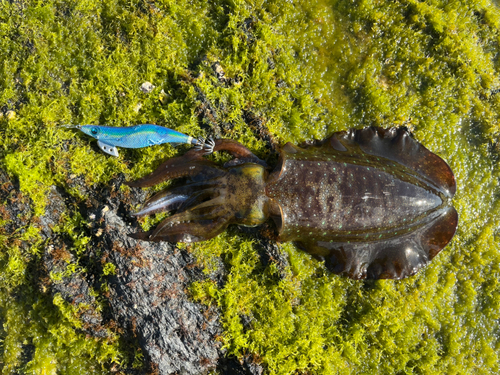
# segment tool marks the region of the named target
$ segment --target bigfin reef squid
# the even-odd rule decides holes
[[[324,140],[301,146],[288,143],[281,149],[278,163],[272,172],[266,164],[240,143],[226,139],[217,139],[212,151],[225,151],[234,157],[222,167],[204,158],[205,151],[193,147],[182,156],[166,160],[151,174],[134,182],[126,183],[132,187],[149,187],[169,179],[186,178],[185,183],[180,186],[167,188],[148,199],[136,216],[140,217],[162,211],[175,211],[151,231],[132,234],[134,238],[147,241],[190,242],[205,241],[218,235],[230,225],[259,226],[271,218],[276,224],[278,241],[293,241],[296,245],[324,263],[331,272],[355,279],[400,279],[413,275],[430,262],[452,239],[458,223],[458,214],[451,204],[456,188],[454,175],[447,163],[413,139],[405,128],[369,128],[338,132]]]

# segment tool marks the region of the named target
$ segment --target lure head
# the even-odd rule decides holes
[[[94,138],[99,139],[100,131],[99,127],[94,125],[80,125],[76,127],[84,133]]]
[[[119,156],[118,151],[116,146],[107,143],[99,140],[103,134],[102,130],[99,126],[93,125],[66,125],[62,127],[73,129],[76,129],[81,131],[86,134],[98,140],[98,145],[100,149],[106,153],[111,155],[117,157]]]
[[[102,132],[101,127],[96,125],[63,125],[62,127],[64,128],[75,129],[79,130],[88,135],[96,139],[99,139]]]

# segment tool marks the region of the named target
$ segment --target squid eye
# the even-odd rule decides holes
[[[93,135],[97,135],[98,131],[98,129],[94,127],[94,128],[91,129],[91,134]]]

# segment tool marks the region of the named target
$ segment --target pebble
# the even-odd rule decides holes
[[[164,92],[166,91],[162,90],[161,91],[159,95],[159,100],[161,103],[162,104],[166,104],[169,97],[169,95]]]
[[[151,83],[147,81],[143,83],[140,88],[142,92],[148,94],[154,90],[155,86]]]
[[[8,110],[5,115],[8,120],[11,120],[15,118],[16,116],[16,115],[15,111],[11,110]]]

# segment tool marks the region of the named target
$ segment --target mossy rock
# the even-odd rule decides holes
[[[90,310],[109,320],[109,282],[117,271],[92,245],[96,234],[89,208],[105,206],[104,188],[124,201],[115,208],[124,216],[136,207],[135,192],[115,184],[123,173],[128,181],[149,173],[164,159],[184,152],[166,145],[137,150],[121,150],[119,159],[101,153],[92,139],[61,126],[65,124],[94,124],[122,126],[153,122],[195,136],[214,134],[239,141],[272,164],[278,144],[324,138],[335,131],[369,126],[407,126],[426,147],[446,160],[455,172],[458,188],[454,203],[461,221],[452,243],[421,273],[403,281],[357,282],[329,274],[322,265],[290,244],[273,245],[263,242],[258,233],[231,228],[213,240],[180,249],[195,257],[204,274],[186,289],[194,302],[219,311],[222,330],[219,339],[226,356],[255,364],[269,374],[319,373],[499,373],[500,265],[500,153],[499,9],[490,1],[374,1],[368,0],[220,2],[190,1],[52,1],[0,2],[0,168],[7,172],[0,187],[0,271],[1,357],[3,373],[110,373],[135,368],[143,372],[143,354],[119,327],[107,326],[106,335],[91,336],[84,326]],[[74,305],[52,288],[63,278],[92,279],[92,297]],[[52,274],[44,273],[44,257],[57,236],[59,262],[67,266]],[[54,188],[62,198],[61,213],[51,212]],[[140,90],[144,81],[155,86],[148,94]],[[144,230],[158,222],[159,217],[142,222]]]

